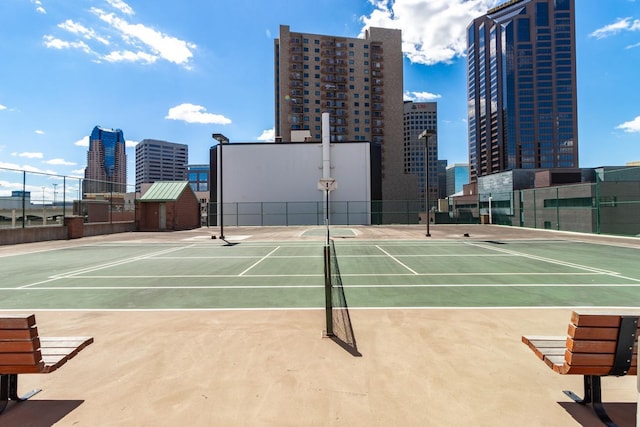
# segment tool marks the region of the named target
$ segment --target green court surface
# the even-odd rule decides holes
[[[149,309],[324,308],[323,241],[247,242],[226,245],[221,240],[194,242],[106,242],[0,256],[0,309]],[[346,297],[351,308],[449,307],[553,307],[596,306],[640,307],[640,248],[564,240],[463,241],[441,240],[415,241],[364,241],[344,238],[335,242]]]

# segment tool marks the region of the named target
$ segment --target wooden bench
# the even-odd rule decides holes
[[[0,414],[4,411],[9,400],[20,401],[26,400],[42,390],[36,389],[19,398],[17,393],[18,385],[18,374],[33,373],[49,373],[54,371],[71,359],[81,350],[93,342],[93,337],[39,337],[36,325],[35,315],[4,315],[0,317]]]
[[[580,398],[572,391],[564,391],[567,395],[580,404],[590,404],[602,422],[610,426],[615,426],[604,409],[601,397],[601,376],[612,376],[637,375],[637,352],[638,322],[640,315],[634,314],[599,313],[595,312],[579,312],[573,311],[566,336],[523,336],[522,340],[546,365],[559,374],[575,374],[584,376],[584,397]]]

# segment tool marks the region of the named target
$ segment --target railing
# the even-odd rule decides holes
[[[135,221],[135,197],[134,188],[121,183],[95,180],[88,180],[83,178],[7,168],[0,168],[0,228],[20,228],[50,226],[63,226],[65,217],[82,216],[85,223]]]

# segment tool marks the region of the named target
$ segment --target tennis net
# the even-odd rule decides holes
[[[329,244],[325,249],[325,288],[327,316],[327,334],[336,340],[348,350],[359,355],[349,313],[348,306],[342,282],[334,241],[329,239]]]

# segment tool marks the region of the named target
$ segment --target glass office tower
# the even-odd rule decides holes
[[[87,154],[87,167],[85,170],[85,179],[83,183],[83,193],[126,193],[126,181],[127,177],[126,164],[125,141],[122,130],[118,129],[107,129],[96,125],[91,134],[89,140],[89,150]]]
[[[477,177],[505,170],[545,168],[578,168],[578,144],[574,0],[513,0],[491,10],[485,15],[474,20],[468,28],[467,47],[469,150],[470,176],[472,182],[477,181]]]

